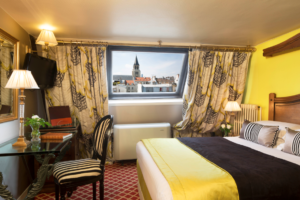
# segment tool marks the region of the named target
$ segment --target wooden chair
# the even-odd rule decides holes
[[[69,197],[72,195],[73,189],[79,186],[93,183],[93,200],[96,200],[96,182],[100,180],[100,200],[104,200],[104,177],[106,156],[107,146],[109,136],[107,131],[112,128],[113,120],[113,115],[107,115],[100,120],[97,124],[94,130],[93,137],[93,157],[88,159],[84,159],[69,161],[60,162],[55,164],[53,172],[54,179],[55,185],[55,196],[56,200],[59,200],[59,190],[60,192],[61,200],[65,200],[65,195],[68,190],[67,196]]]

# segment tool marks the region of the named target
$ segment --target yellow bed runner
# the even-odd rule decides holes
[[[195,200],[193,199],[202,200],[232,200],[239,199],[238,189],[234,180],[228,172],[211,162],[180,142],[180,141],[174,138],[175,139],[143,139],[142,141],[160,170],[166,179],[170,186],[174,200]]]

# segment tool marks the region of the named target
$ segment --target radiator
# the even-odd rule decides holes
[[[239,113],[238,111],[234,120],[233,133],[235,135],[239,135],[242,125],[244,121],[245,120],[252,121],[250,122],[260,121],[262,117],[261,116],[261,107],[257,106],[258,105],[246,104],[241,104],[241,110]],[[258,116],[260,116],[259,118],[258,120]]]
[[[137,158],[136,153],[136,143],[142,139],[155,138],[171,138],[171,127],[170,123],[148,123],[146,124],[118,124],[114,125],[114,141],[113,148],[114,160],[129,160]]]

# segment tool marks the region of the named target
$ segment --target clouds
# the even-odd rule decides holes
[[[140,66],[141,73],[145,77],[152,77],[150,76],[155,75],[158,77],[174,76],[181,73],[181,70],[184,58],[184,54],[169,53],[135,52],[114,51],[112,54],[113,68],[113,75],[121,74],[126,75],[131,75],[133,66],[135,59],[137,55]]]

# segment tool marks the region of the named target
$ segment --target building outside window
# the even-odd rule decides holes
[[[107,48],[107,66],[108,80],[109,98],[112,99],[153,98],[181,98],[187,73],[188,49],[174,48],[164,48],[142,47],[110,46]],[[125,88],[116,90],[112,87]]]

